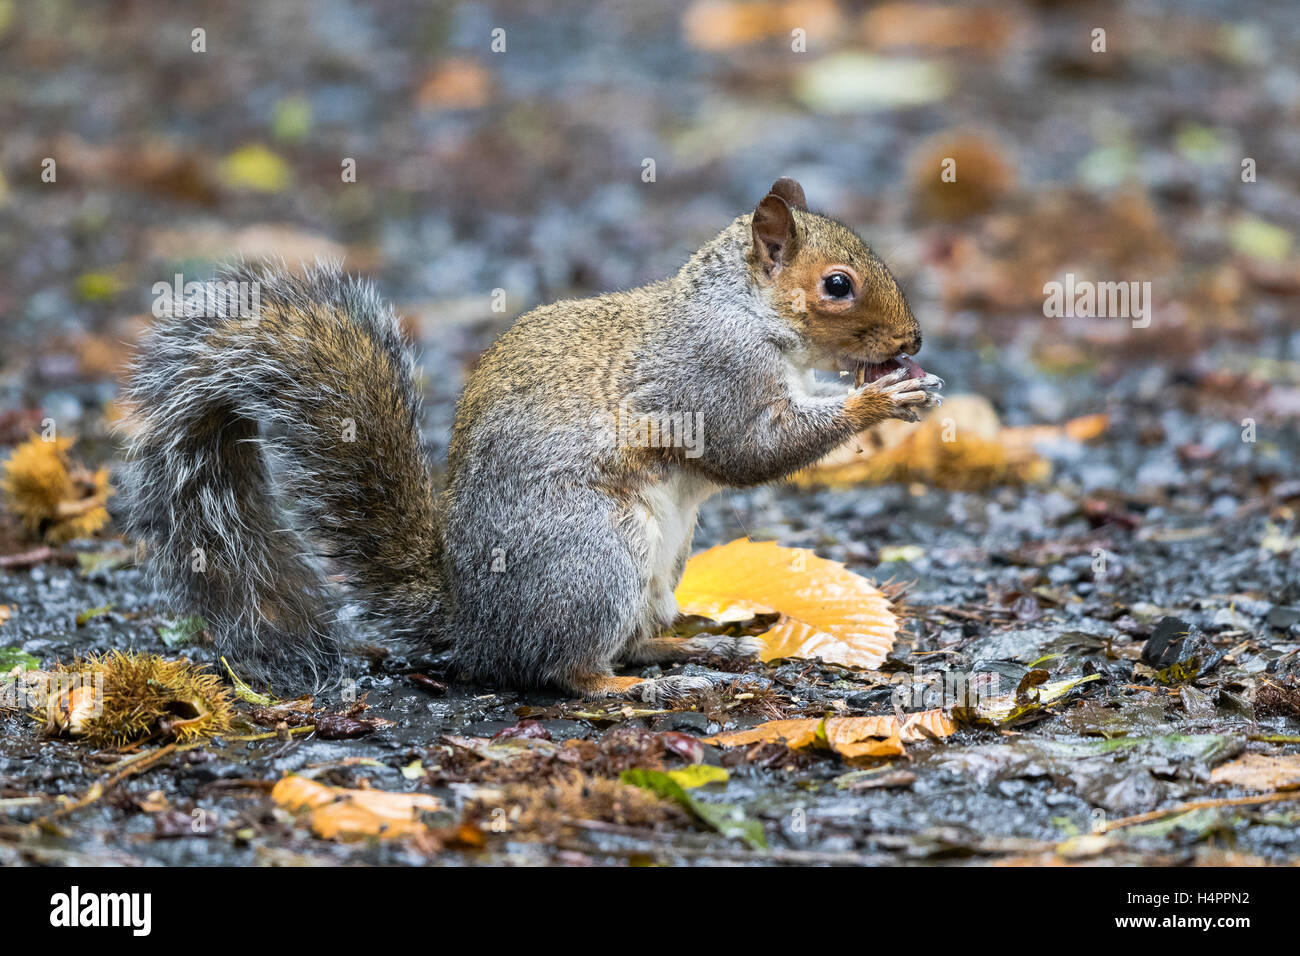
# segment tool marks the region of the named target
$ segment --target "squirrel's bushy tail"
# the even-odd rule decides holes
[[[344,598],[325,578],[338,573],[388,635],[432,638],[440,608],[439,537],[434,487],[420,441],[414,363],[391,309],[367,283],[345,276],[337,266],[318,265],[299,277],[269,268],[233,267],[158,323],[140,352],[129,397],[136,410],[129,429],[129,464],[125,492],[129,530],[150,545],[152,568],[176,612],[200,614],[233,667],[261,680],[322,682],[337,672],[344,627],[337,618]]]

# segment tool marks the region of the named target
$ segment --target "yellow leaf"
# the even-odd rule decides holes
[[[1249,257],[1271,262],[1282,262],[1288,258],[1294,245],[1294,238],[1290,232],[1284,228],[1253,217],[1246,216],[1238,219],[1232,226],[1229,232],[1229,240],[1235,252]]]
[[[690,789],[714,783],[726,782],[729,778],[729,773],[725,768],[704,764],[696,764],[685,768],[668,771],[667,775],[684,789]]]
[[[857,740],[848,738],[842,731],[832,742],[832,749],[845,758],[883,757],[904,755],[905,751],[901,738],[896,734],[880,738],[868,737]],[[827,728],[829,737],[831,728]]]
[[[1248,754],[1216,768],[1211,772],[1211,782],[1262,792],[1300,788],[1300,753],[1277,756],[1262,754]]]
[[[759,638],[765,643],[759,657],[765,662],[787,658],[812,658],[835,664],[868,668],[879,667],[894,644],[898,623],[887,597],[869,582],[833,561],[819,557],[809,550],[784,548],[773,543],[739,539],[691,558],[675,594],[681,611],[721,621],[734,620],[741,609],[747,615],[780,612],[779,622]]]
[[[958,726],[940,708],[908,715],[902,720],[893,715],[820,719],[810,718],[770,721],[746,730],[726,733],[704,738],[705,742],[725,747],[774,742],[796,749],[822,744],[847,758],[902,755],[905,742],[916,742],[932,737],[941,738],[957,732]]]
[[[329,787],[296,775],[289,775],[278,781],[272,790],[271,797],[278,804],[293,812],[309,811],[309,819],[313,832],[321,838],[344,840],[372,836],[388,839],[422,832],[427,829],[420,819],[420,814],[442,809],[441,801],[431,795]]]
[[[109,613],[115,605],[112,602],[98,607],[83,610],[76,615],[75,622],[78,627],[82,627],[92,619]]]
[[[773,742],[784,743],[793,750],[811,745],[817,741],[819,729],[823,721],[819,718],[800,718],[770,721],[745,730],[730,732],[702,738],[707,743],[727,747]]]
[[[900,545],[898,546],[886,546],[879,549],[878,554],[878,559],[881,564],[897,562],[912,562],[924,557],[924,549],[916,545]]]
[[[904,719],[898,732],[904,741],[912,741],[930,737],[944,738],[956,733],[959,728],[957,723],[942,709],[932,709],[911,714]]]
[[[224,158],[221,165],[222,175],[227,184],[233,187],[263,192],[279,192],[288,185],[291,177],[289,166],[274,152],[257,143],[239,148]]]

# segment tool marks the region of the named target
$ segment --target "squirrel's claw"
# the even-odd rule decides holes
[[[907,379],[910,371],[904,367],[889,373],[867,384],[867,386],[875,386],[878,388],[884,388],[901,382]]]
[[[889,397],[893,405],[892,417],[905,421],[916,422],[920,420],[920,409],[937,407],[942,404],[942,396],[938,393],[945,383],[939,376],[928,373],[919,378],[905,378],[905,370],[899,370],[863,386],[863,390],[870,390]]]

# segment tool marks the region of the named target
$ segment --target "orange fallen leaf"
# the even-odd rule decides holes
[[[862,37],[871,48],[892,51],[912,49],[950,50],[965,49],[989,55],[997,54],[1013,39],[1016,32],[1016,20],[1011,13],[992,6],[957,6],[912,2],[892,2],[875,6],[863,16]]]
[[[942,738],[954,734],[959,727],[940,708],[908,715],[901,720],[893,715],[834,718],[805,718],[770,721],[745,730],[720,734],[705,738],[705,742],[724,747],[741,746],[759,743],[783,743],[792,749],[823,745],[847,758],[900,755],[904,753],[904,743],[920,741],[931,737]]]
[[[684,34],[690,46],[705,50],[725,50],[749,45],[779,37],[788,40],[793,29],[801,28],[811,35],[830,36],[839,26],[839,12],[833,0],[700,0],[687,9],[683,19]]]
[[[321,838],[345,840],[373,836],[388,839],[426,832],[428,828],[420,819],[420,814],[441,809],[442,803],[432,795],[330,787],[300,776],[290,775],[279,780],[271,791],[271,798],[278,804],[294,812],[309,811],[309,819],[313,832]]]
[[[847,759],[901,756],[906,753],[905,747],[897,735],[885,738],[843,743],[835,747],[837,753]]]
[[[1211,773],[1211,782],[1262,792],[1300,788],[1300,753],[1277,756],[1262,754],[1247,754],[1239,758],[1215,768]]]
[[[689,561],[675,595],[682,613],[701,615],[719,621],[746,619],[760,613],[781,613],[777,624],[759,637],[765,645],[759,656],[764,662],[787,658],[810,658],[841,665],[869,668],[879,667],[894,644],[898,623],[887,597],[865,579],[847,570],[842,564],[816,556],[811,550],[779,547],[776,543],[740,539],[698,554]]]
[[[1087,442],[1099,437],[1109,425],[1109,416],[1103,413],[1097,413],[1072,419],[1059,426],[1053,425],[1037,425],[1006,427],[1000,429],[999,438],[1006,445],[1027,447],[1042,442],[1059,440],[1063,438],[1078,442]]]
[[[420,107],[447,109],[477,109],[487,104],[491,97],[492,89],[491,74],[482,66],[473,60],[464,58],[454,58],[443,63],[422,83],[416,97]]]
[[[793,749],[799,749],[814,744],[817,739],[817,733],[823,722],[822,718],[799,718],[769,721],[744,730],[730,732],[702,738],[705,742],[718,746],[730,747],[772,742],[782,743]]]
[[[1050,474],[1050,464],[1037,453],[1035,445],[1054,440],[1088,441],[1102,434],[1109,422],[1105,414],[1083,416],[1061,425],[1003,427],[990,403],[979,395],[956,395],[919,424],[890,421],[857,437],[810,468],[793,476],[791,482],[804,487],[846,487],[863,483],[918,482],[939,487],[976,490],[1002,483],[1028,483],[1042,480]]]

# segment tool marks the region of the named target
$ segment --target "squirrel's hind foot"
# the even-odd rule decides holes
[[[669,663],[710,656],[731,660],[742,660],[758,656],[764,645],[756,637],[745,635],[719,635],[706,632],[690,637],[664,635],[648,639],[632,647],[624,656],[623,663],[630,664]]]
[[[677,675],[653,678],[620,677],[604,675],[591,675],[575,679],[571,683],[572,689],[586,697],[622,697],[656,706],[681,702],[695,693],[707,690],[733,679],[734,675],[716,672],[708,675]]]
[[[661,706],[679,703],[702,691],[735,685],[739,688],[766,689],[772,686],[772,680],[766,676],[742,672],[737,673],[710,669],[699,665],[690,664],[683,668],[683,673],[645,680],[636,690],[638,699]]]

